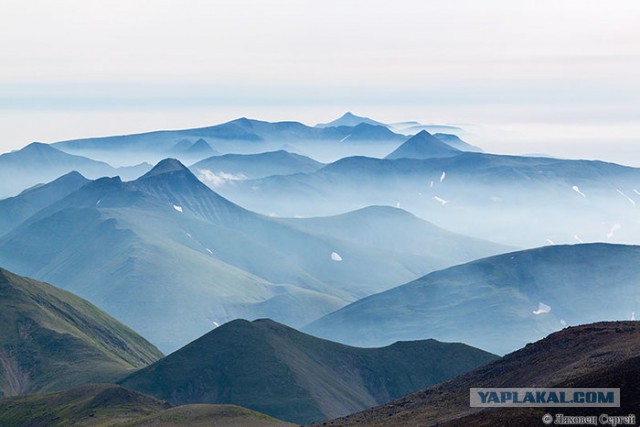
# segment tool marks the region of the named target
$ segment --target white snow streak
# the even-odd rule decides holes
[[[343,260],[343,259],[338,253],[334,252],[332,252],[331,255],[331,260],[337,262],[339,262]]]
[[[546,241],[551,245],[556,245],[556,243],[552,240],[547,238]]]
[[[350,133],[349,135],[348,135],[340,140],[341,143],[347,140],[351,135]]]
[[[434,196],[433,199],[434,200],[438,202],[443,206],[450,202],[441,198],[437,196]]]
[[[441,183],[445,180],[446,174],[446,173],[447,172],[443,171],[440,177],[440,183]]]
[[[613,225],[610,230],[607,234],[607,239],[609,240],[613,237],[614,233],[620,229],[621,229],[621,225],[617,223]]]
[[[177,211],[181,213],[183,212],[183,208],[182,207],[177,205],[173,205],[173,208]]]
[[[586,198],[586,196],[580,189],[577,185],[575,185],[572,187],[573,191],[574,191],[581,195],[584,198]]]
[[[636,206],[636,202],[628,196],[622,191],[620,189],[616,189],[617,192],[625,198],[634,206]]]
[[[207,252],[209,252],[212,256],[213,254],[213,253],[209,248],[205,248]]]
[[[582,244],[583,243],[585,242],[577,235],[574,235],[574,238],[577,242]]]

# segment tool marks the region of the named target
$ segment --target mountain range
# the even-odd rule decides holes
[[[52,146],[69,153],[87,156],[118,164],[124,161],[147,161],[155,162],[168,156],[177,156],[182,160],[194,161],[204,159],[207,155],[202,155],[199,159],[179,157],[180,153],[202,140],[217,151],[227,154],[253,154],[281,149],[284,145],[322,160],[326,157],[334,160],[342,156],[356,153],[363,150],[368,153],[380,155],[391,147],[395,147],[405,140],[405,136],[394,133],[385,126],[361,122],[353,126],[311,127],[295,121],[271,122],[249,119],[243,117],[226,123],[200,128],[169,131],[157,131],[131,135],[90,138],[57,142]]]
[[[129,372],[147,365],[159,359],[164,355],[143,338],[96,307],[72,294],[47,284],[28,279],[0,268],[0,396],[14,396],[29,393],[65,389],[76,385],[97,382],[115,381]]]
[[[462,342],[499,354],[508,353],[564,327],[602,320],[626,320],[634,317],[640,308],[640,291],[636,282],[640,267],[640,247],[604,244],[552,246],[504,254],[434,272],[410,283],[359,300],[312,323],[302,330],[313,335],[352,345],[369,346],[385,345],[400,340],[431,338],[446,341]]]
[[[567,328],[502,358],[454,379],[409,395],[384,405],[339,419],[324,422],[317,425],[330,426],[394,426],[398,425],[409,426],[485,426],[542,425],[542,416],[547,413],[573,415],[630,415],[640,406],[640,394],[636,385],[640,358],[640,322],[603,322]],[[503,408],[493,409],[473,408],[469,407],[469,388],[525,387],[556,388],[621,388],[621,408]]]
[[[640,237],[640,228],[636,219],[636,206],[640,201],[640,169],[605,162],[510,156],[464,152],[451,157],[420,159],[377,159],[365,157],[348,157],[329,164],[314,172],[246,180],[217,188],[222,195],[252,210],[265,213],[272,212],[282,216],[307,216],[332,215],[370,205],[398,206],[449,230],[518,247],[533,247],[545,244],[608,241],[620,243],[635,243]]]
[[[237,317],[247,318],[270,317],[293,326],[301,326],[361,297],[386,289],[437,269],[504,251],[505,247],[447,232],[393,208],[368,209],[356,213],[357,221],[395,230],[395,234],[381,232],[376,246],[359,241],[365,231],[344,226],[354,220],[348,215],[324,221],[308,221],[266,217],[246,210],[225,199],[204,185],[180,161],[168,159],[161,162],[145,175],[133,181],[123,182],[118,178],[103,178],[89,183],[63,197],[53,184],[40,188],[55,191],[49,200],[58,200],[35,213],[0,238],[0,263],[21,274],[62,286],[97,305],[143,334],[164,351],[174,350],[203,334],[215,326]],[[29,205],[26,193],[13,201],[13,205]],[[415,242],[415,236],[422,236],[422,243]],[[397,242],[408,242],[406,248]]]
[[[282,419],[298,423],[305,423],[347,414],[382,403],[423,387],[440,382],[494,360],[496,356],[462,344],[447,344],[432,340],[396,343],[386,348],[354,348],[315,338],[267,319],[252,321],[238,320],[225,324],[158,362],[129,376],[119,383],[125,387],[165,399],[174,404],[199,403],[233,403]]]
[[[0,198],[14,195],[26,189],[52,180],[72,171],[76,171],[90,178],[119,175],[125,179],[131,179],[139,176],[149,170],[151,166],[147,164],[141,164],[131,167],[115,168],[106,163],[76,155],[72,155],[59,150],[48,144],[34,142],[20,150],[0,155]]]

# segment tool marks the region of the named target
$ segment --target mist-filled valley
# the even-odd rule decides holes
[[[202,128],[32,144],[0,156],[0,303],[7,332],[0,343],[0,397],[48,392],[59,393],[44,401],[24,402],[70,418],[63,405],[80,405],[67,391],[81,386],[84,393],[125,394],[145,408],[144,417],[166,417],[165,411],[198,412],[191,404],[235,404],[288,422],[307,423],[349,415],[464,374],[565,328],[596,322],[632,321],[640,310],[638,278],[640,230],[640,169],[607,162],[486,153],[461,127],[425,125],[415,122],[388,124],[349,113],[333,121],[311,127],[294,121],[274,123],[243,118]],[[53,381],[45,371],[84,359],[85,353],[100,367],[95,372],[69,371],[67,381]],[[21,416],[0,400],[0,421]],[[118,383],[112,388],[85,388],[96,382]],[[253,422],[261,416],[242,412],[242,420]],[[207,416],[222,409],[202,407]],[[65,404],[50,406],[53,398]],[[29,348],[35,358],[18,348]]]

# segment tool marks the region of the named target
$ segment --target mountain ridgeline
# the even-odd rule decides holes
[[[225,324],[156,363],[131,375],[119,383],[124,386],[176,404],[197,403],[233,403],[288,421],[304,423],[347,414],[388,401],[423,387],[440,382],[494,360],[497,356],[462,344],[449,344],[431,340],[398,343],[382,348],[360,348],[350,347],[312,337],[273,321],[264,319],[251,322],[238,320]]]

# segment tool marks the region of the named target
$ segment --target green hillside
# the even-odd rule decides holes
[[[81,386],[67,391],[0,399],[0,424],[4,427],[47,427],[70,426],[171,426],[182,425],[186,426],[263,427],[286,426],[290,425],[262,414],[232,405],[190,405],[172,408],[167,402],[111,384],[98,384]]]
[[[136,333],[86,301],[70,293],[47,284],[31,280],[0,269],[0,396],[13,396],[39,391],[59,390],[84,383],[113,381],[130,371],[147,365],[162,357],[160,351]]]
[[[199,403],[232,403],[265,413],[278,418],[298,423],[304,423],[347,414],[388,401],[420,388],[440,382],[493,360],[496,356],[462,344],[448,344],[430,340],[398,343],[384,348],[355,348],[312,337],[270,320],[259,320],[252,322],[237,320],[225,324],[153,365],[139,371],[120,382],[123,386],[167,400],[174,404]]]

